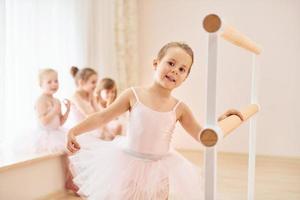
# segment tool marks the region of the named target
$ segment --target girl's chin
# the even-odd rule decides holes
[[[89,93],[93,93],[95,91],[92,89],[84,89],[85,92]]]
[[[166,80],[164,81],[165,85],[167,85],[173,87],[177,86],[176,85],[176,83],[172,81]]]
[[[56,92],[44,92],[45,95],[52,95]]]
[[[160,84],[165,88],[168,89],[172,89],[176,88],[176,85],[172,83],[162,83],[164,84]]]

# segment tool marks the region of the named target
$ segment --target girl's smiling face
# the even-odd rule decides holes
[[[114,86],[113,88],[109,89],[103,89],[100,91],[100,95],[102,99],[106,101],[113,100],[116,98],[116,87]]]
[[[46,74],[45,74],[42,79],[41,83],[41,87],[44,93],[49,95],[53,95],[56,91],[57,93],[58,87],[59,89],[58,77],[56,72],[50,72]]]
[[[90,76],[87,81],[83,82],[85,81],[79,80],[79,84],[82,88],[83,89],[88,92],[91,93],[95,90],[98,77],[96,74],[94,74]]]
[[[181,85],[182,83],[187,77],[192,64],[192,60],[191,56],[182,49],[179,47],[172,47],[167,50],[167,51],[165,55],[160,60],[156,59],[154,60],[153,65],[153,66],[155,70],[155,75],[154,80],[158,83],[165,88],[172,90],[173,89]]]

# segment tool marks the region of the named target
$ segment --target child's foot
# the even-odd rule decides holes
[[[72,190],[70,191],[74,192],[75,195],[79,197],[80,195],[77,193],[79,189],[79,187],[72,182],[68,181],[67,181],[65,185],[65,188],[68,190]]]

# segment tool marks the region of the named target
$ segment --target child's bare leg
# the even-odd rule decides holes
[[[64,159],[65,171],[66,182],[65,183],[65,188],[72,191],[77,195],[80,196],[77,193],[79,189],[77,185],[73,182],[73,176],[70,170],[69,166],[70,162],[69,163],[68,155],[64,155]]]

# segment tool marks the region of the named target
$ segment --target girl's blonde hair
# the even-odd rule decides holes
[[[115,88],[115,96],[113,100],[114,101],[116,99],[117,95],[117,91],[116,84],[114,80],[110,78],[105,78],[101,79],[98,83],[96,87],[95,92],[96,95],[100,95],[101,90],[105,89],[109,90]]]
[[[39,80],[39,84],[41,87],[43,79],[46,75],[47,75],[51,73],[53,73],[57,74],[57,71],[51,68],[44,68],[46,69],[41,69],[39,72],[39,77],[38,75]]]
[[[72,76],[75,80],[75,83],[78,87],[78,81],[81,80],[84,82],[85,82],[93,75],[97,75],[97,73],[94,69],[90,68],[84,68],[79,70],[76,66],[72,66],[70,70],[70,72]]]
[[[192,61],[191,64],[192,67],[192,65],[194,61],[194,55],[193,51],[190,46],[183,42],[172,42],[165,44],[159,51],[157,57],[157,58],[160,62],[161,60],[165,55],[168,49],[175,47],[178,47],[185,51],[191,58]],[[190,66],[188,73],[189,75],[191,68]]]

